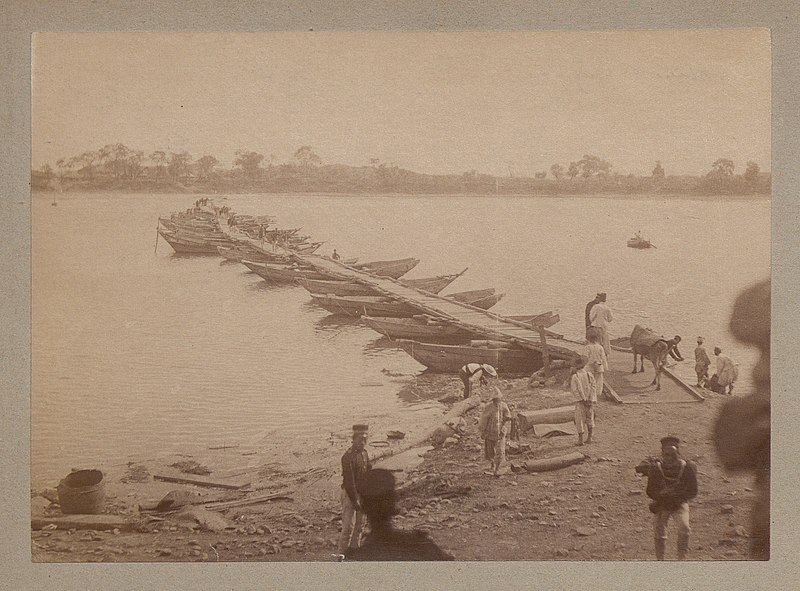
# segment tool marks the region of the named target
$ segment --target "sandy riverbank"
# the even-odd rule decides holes
[[[751,487],[749,477],[724,475],[713,449],[709,430],[724,398],[712,396],[704,403],[624,406],[602,401],[598,408],[597,442],[579,449],[588,456],[586,462],[546,474],[506,473],[498,479],[485,475],[477,429],[478,409],[465,413],[466,430],[456,443],[428,450],[418,466],[414,460],[417,449],[383,464],[398,470],[406,483],[397,524],[405,528],[426,527],[437,542],[461,560],[639,560],[653,557],[651,518],[644,493],[645,482],[632,469],[644,457],[658,453],[658,438],[669,431],[684,439],[684,455],[698,463],[700,493],[692,505],[692,558],[697,560],[746,559]],[[231,463],[235,449],[211,450],[204,457],[180,458],[213,468],[208,476],[182,475],[236,484],[250,483],[247,493],[154,481],[152,474],[178,474],[172,458],[160,458],[158,463],[124,465],[106,469],[106,512],[124,517],[131,526],[129,531],[44,530],[32,532],[32,555],[35,562],[136,561],[308,561],[331,560],[339,530],[339,458],[346,442],[305,452],[302,461],[254,465],[244,469]],[[288,498],[216,511],[201,510],[202,505],[169,514],[142,514],[137,507],[177,490],[183,491],[184,501],[203,503],[285,493]],[[570,397],[563,384],[531,389],[526,378],[502,382],[508,402],[520,410],[553,407],[569,403]],[[519,443],[530,450],[521,455],[508,455],[509,461],[556,456],[576,450],[574,435],[542,439],[525,433]],[[458,393],[457,379],[441,376],[421,376],[414,387],[440,390],[443,397]],[[61,512],[40,497],[33,498],[34,511],[53,516]],[[674,556],[674,536],[669,543],[668,556]]]

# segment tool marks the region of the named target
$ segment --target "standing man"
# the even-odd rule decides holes
[[[484,440],[484,453],[485,459],[490,461],[494,476],[499,476],[501,466],[505,460],[506,437],[511,420],[511,412],[506,403],[502,401],[502,394],[497,387],[492,395],[491,400],[485,407],[479,421],[479,430]]]
[[[575,411],[575,422],[578,435],[578,446],[582,446],[584,442],[584,431],[588,430],[587,444],[591,443],[594,426],[594,406],[597,401],[595,380],[591,373],[587,371],[586,367],[588,360],[584,355],[573,361],[573,367],[570,388],[576,402]]]
[[[604,374],[609,368],[606,352],[599,342],[600,335],[597,332],[591,331],[588,340],[589,341],[585,348],[585,355],[587,359],[586,367],[588,372],[592,375],[595,386],[595,401],[602,396],[604,381]],[[590,434],[589,439],[592,439]]]
[[[731,358],[723,354],[721,348],[715,346],[714,353],[716,357],[716,372],[719,386],[722,388],[722,394],[732,395],[734,384],[738,376],[738,372]]]
[[[694,352],[695,358],[695,370],[697,377],[697,387],[703,387],[708,376],[708,369],[710,365],[710,360],[703,345],[704,341],[703,337],[697,337],[697,346]]]
[[[352,445],[343,455],[341,459],[343,479],[341,496],[342,512],[342,529],[338,547],[338,552],[341,560],[345,552],[350,548],[359,548],[364,518],[356,486],[358,481],[371,467],[368,455],[365,449],[368,431],[368,425],[362,424],[353,425]]]
[[[493,366],[489,364],[468,363],[460,368],[459,375],[464,385],[464,400],[471,396],[474,383],[477,381],[479,385],[484,385],[488,384],[488,380],[487,375],[491,378],[498,378],[497,372]]]
[[[608,356],[610,353],[610,341],[608,327],[613,320],[613,316],[611,310],[606,304],[606,293],[598,293],[600,301],[591,308],[589,315],[591,326],[600,333],[600,343]]]
[[[677,555],[679,560],[685,559],[688,553],[690,529],[688,501],[697,495],[696,466],[692,463],[682,459],[678,450],[680,440],[672,435],[661,439],[661,459],[652,460],[647,467],[648,484],[645,492],[653,501],[650,505],[650,510],[654,515],[654,531],[656,559],[664,560],[667,536],[667,528],[670,517],[674,518],[678,526]]]
[[[592,324],[590,317],[591,311],[594,306],[604,300],[605,293],[598,293],[593,300],[587,303],[585,310],[585,317],[586,337],[588,341],[588,335],[589,335]]]

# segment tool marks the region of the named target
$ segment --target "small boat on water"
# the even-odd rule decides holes
[[[440,373],[457,373],[462,366],[468,363],[488,363],[495,367],[499,374],[510,375],[531,374],[542,366],[541,355],[533,351],[522,348],[511,347],[507,343],[495,341],[472,341],[476,346],[470,344],[454,345],[427,343],[411,340],[400,340],[399,345],[417,361],[433,372]]]
[[[643,238],[638,231],[634,236],[627,241],[627,246],[631,248],[641,249],[645,249],[649,248],[654,247],[650,241]]]
[[[379,295],[369,286],[361,283],[336,280],[325,280],[321,281],[309,280],[299,280],[300,284],[311,293],[315,294],[345,296],[372,295]],[[400,283],[406,286],[436,294],[440,293],[444,289],[464,273],[466,269],[460,273],[419,279],[399,280]]]
[[[315,279],[328,279],[329,276],[321,273],[310,267],[298,266],[291,266],[268,263],[260,263],[247,260],[240,261],[249,269],[271,283],[290,284],[295,284],[297,280],[302,278]]]
[[[386,261],[377,261],[365,263],[361,263],[353,265],[355,269],[378,276],[387,277],[397,279],[415,267],[421,260],[412,258]]]
[[[311,294],[313,301],[334,314],[341,314],[353,316],[388,317],[401,318],[410,317],[426,312],[412,305],[397,301],[389,297],[375,296],[351,296],[347,297],[328,295]],[[493,289],[487,289],[449,295],[445,297],[470,305],[487,309],[495,304],[502,298],[504,294],[495,294]]]

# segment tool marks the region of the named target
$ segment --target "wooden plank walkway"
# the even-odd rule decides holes
[[[304,255],[288,250],[283,251],[300,263],[311,266],[338,279],[362,283],[387,297],[412,305],[422,312],[441,318],[455,325],[493,340],[503,341],[541,353],[543,348],[538,331],[529,324],[509,319],[494,313],[407,286],[394,279],[374,276],[352,268],[331,259],[317,255]],[[643,373],[631,374],[632,354],[612,350],[609,360],[610,371],[606,373],[607,393],[613,401],[626,404],[696,402],[704,399],[698,392],[668,370],[663,373],[661,391],[656,392],[655,387],[649,385],[653,378],[652,364]],[[558,336],[548,336],[546,344],[550,357],[568,360],[584,353],[585,342]],[[245,240],[258,250],[263,248],[259,241],[250,239],[239,233],[232,233],[225,223],[220,223],[224,232],[237,240]]]

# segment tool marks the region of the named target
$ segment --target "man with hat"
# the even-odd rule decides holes
[[[468,363],[460,368],[459,375],[464,385],[464,399],[470,398],[472,391],[472,387],[476,381],[481,385],[488,384],[487,376],[494,378],[498,377],[497,372],[493,366],[489,364]]]
[[[658,560],[664,560],[667,536],[667,528],[670,517],[674,519],[678,526],[677,549],[678,560],[685,559],[688,553],[690,528],[688,501],[697,495],[697,470],[695,464],[681,458],[679,450],[680,440],[674,436],[666,436],[661,439],[661,459],[652,460],[646,470],[648,482],[645,494],[653,500],[650,505],[650,510],[654,515],[655,552]]]
[[[695,370],[697,377],[697,386],[702,388],[705,384],[705,382],[708,378],[708,369],[710,365],[710,360],[704,347],[704,337],[697,337],[697,346],[694,351],[695,359]]]
[[[341,496],[342,510],[342,529],[338,547],[340,558],[348,548],[357,548],[360,544],[360,540],[363,527],[364,515],[362,511],[357,490],[357,482],[371,467],[368,455],[365,449],[368,431],[368,425],[362,424],[353,425],[352,445],[343,455],[341,459],[343,480]]]
[[[484,457],[491,462],[493,476],[499,476],[501,466],[505,460],[506,439],[512,418],[510,409],[502,399],[502,394],[496,386],[490,400],[485,407],[479,420],[478,428],[484,440]]]
[[[601,344],[607,355],[610,355],[610,340],[608,328],[613,319],[613,315],[610,308],[606,304],[606,293],[597,293],[598,302],[591,307],[588,313],[588,318],[591,328],[599,335]]]

